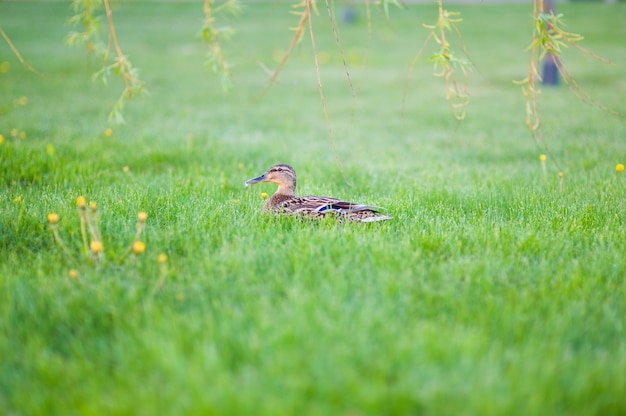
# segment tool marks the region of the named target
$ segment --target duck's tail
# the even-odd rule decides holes
[[[380,215],[376,214],[378,215],[364,217],[360,217],[356,218],[357,221],[362,222],[374,222],[388,220],[392,219],[393,217],[386,215]]]

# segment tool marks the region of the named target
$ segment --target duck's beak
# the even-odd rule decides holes
[[[266,172],[261,175],[257,177],[250,179],[245,182],[245,186],[247,186],[258,183],[267,181],[268,179],[268,172]]]

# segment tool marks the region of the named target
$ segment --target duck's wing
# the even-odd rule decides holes
[[[284,201],[276,206],[277,210],[295,213],[302,213],[322,215],[331,213],[342,214],[349,214],[357,212],[366,211],[378,212],[381,208],[377,207],[349,202],[334,198],[313,196],[306,196],[304,197],[297,197]]]

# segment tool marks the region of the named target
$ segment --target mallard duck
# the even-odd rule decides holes
[[[296,183],[296,172],[289,164],[276,164],[259,176],[245,181],[246,186],[263,182],[273,182],[278,184],[278,190],[264,203],[263,212],[272,212],[286,214],[293,214],[313,218],[322,218],[329,215],[337,216],[340,221],[345,220],[363,222],[370,222],[386,220],[393,218],[379,213],[380,208],[344,201],[336,198],[313,196],[296,197],[295,193]]]

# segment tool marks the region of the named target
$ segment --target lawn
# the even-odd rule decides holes
[[[227,93],[204,63],[207,48],[197,36],[202,23],[202,3],[122,2],[113,7],[117,35],[150,92],[127,103],[122,126],[107,123],[107,116],[123,87],[118,78],[105,88],[90,79],[99,63],[87,59],[84,49],[65,46],[69,2],[0,2],[0,24],[24,57],[43,77],[26,70],[4,43],[0,43],[0,62],[10,63],[0,75],[0,409],[2,415],[74,414],[331,415],[626,415],[626,172],[616,172],[617,163],[626,163],[625,119],[577,100],[565,86],[541,89],[541,121],[549,151],[536,145],[524,123],[525,105],[520,87],[512,83],[527,74],[532,5],[449,5],[464,16],[460,26],[473,62],[467,118],[459,125],[451,114],[441,79],[433,77],[428,48],[406,88],[406,72],[436,16],[436,5],[411,5],[405,10],[391,8],[389,23],[374,10],[370,49],[363,9],[354,25],[340,23],[339,32],[357,97],[353,97],[324,8],[314,20],[325,100],[342,168],[338,164],[321,107],[308,31],[271,90],[258,102],[278,58],[287,49],[297,21],[288,4],[247,3],[241,16],[223,18],[237,33],[223,48],[232,66],[234,87]],[[616,64],[607,66],[570,47],[563,58],[581,86],[600,103],[625,114],[626,4],[558,4],[572,31],[586,35],[582,45]],[[383,207],[394,220],[370,224],[317,223],[262,215],[262,192],[274,193],[274,183],[245,188],[243,183],[279,161],[296,167],[299,194],[332,196]],[[78,196],[95,202],[104,249],[95,263],[82,253]],[[148,215],[142,235],[145,253],[127,255],[141,211]],[[56,244],[46,217],[51,212],[59,215],[58,231],[71,258]],[[544,170],[538,156],[548,152]]]

